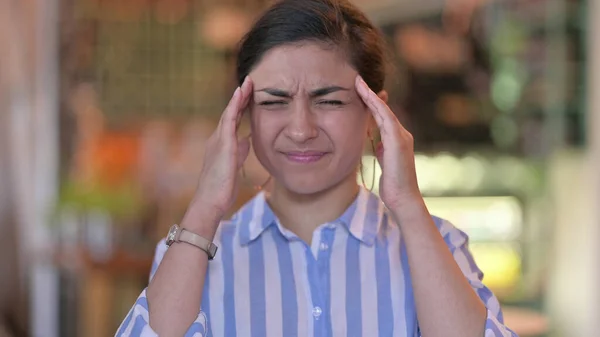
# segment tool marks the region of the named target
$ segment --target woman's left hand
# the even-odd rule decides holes
[[[380,197],[389,210],[396,210],[402,208],[408,203],[413,204],[415,200],[422,200],[417,181],[415,164],[413,136],[403,127],[395,115],[383,100],[371,90],[361,77],[357,76],[355,83],[356,90],[372,114],[381,134],[381,141],[376,148],[376,155],[382,170],[379,188]]]

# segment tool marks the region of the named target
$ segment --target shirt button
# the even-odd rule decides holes
[[[328,249],[329,247],[326,243],[322,242],[320,245],[320,250],[324,251]]]
[[[317,306],[313,308],[313,316],[316,318],[314,319],[318,319],[322,313],[322,309],[318,306]]]

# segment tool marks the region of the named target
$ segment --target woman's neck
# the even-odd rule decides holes
[[[351,175],[340,183],[324,191],[308,195],[294,193],[288,190],[283,186],[275,182],[272,192],[268,198],[269,204],[283,226],[294,233],[300,238],[310,245],[313,232],[318,226],[336,219],[342,215],[355,199],[359,191],[355,176]]]

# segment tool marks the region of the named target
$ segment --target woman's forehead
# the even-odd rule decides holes
[[[348,62],[344,54],[339,49],[313,42],[306,42],[300,44],[279,46],[268,51],[250,74],[255,86],[283,87],[291,89],[297,86],[316,88],[334,85],[347,85],[352,83],[357,73]]]

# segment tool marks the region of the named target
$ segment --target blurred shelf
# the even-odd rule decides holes
[[[60,268],[69,269],[76,267],[85,270],[100,270],[108,274],[115,275],[131,274],[136,275],[149,275],[150,270],[154,256],[149,255],[135,254],[121,249],[117,250],[107,259],[100,259],[94,258],[92,254],[86,248],[78,248],[74,256],[73,252],[58,252],[55,257],[55,261]]]
[[[544,315],[536,311],[514,307],[504,307],[503,310],[505,324],[520,336],[523,337],[545,336],[550,330],[548,318]]]
[[[77,317],[77,319],[64,320],[63,324],[70,325],[61,327],[62,331],[76,331],[76,336],[101,337],[113,335],[137,297],[147,283],[153,259],[151,255],[137,254],[120,249],[115,251],[106,259],[95,258],[87,249],[81,247],[70,251],[57,252],[54,257],[54,261],[59,268],[71,275],[72,283],[66,285],[73,294],[73,303],[66,305],[77,312],[66,313],[67,317]]]

